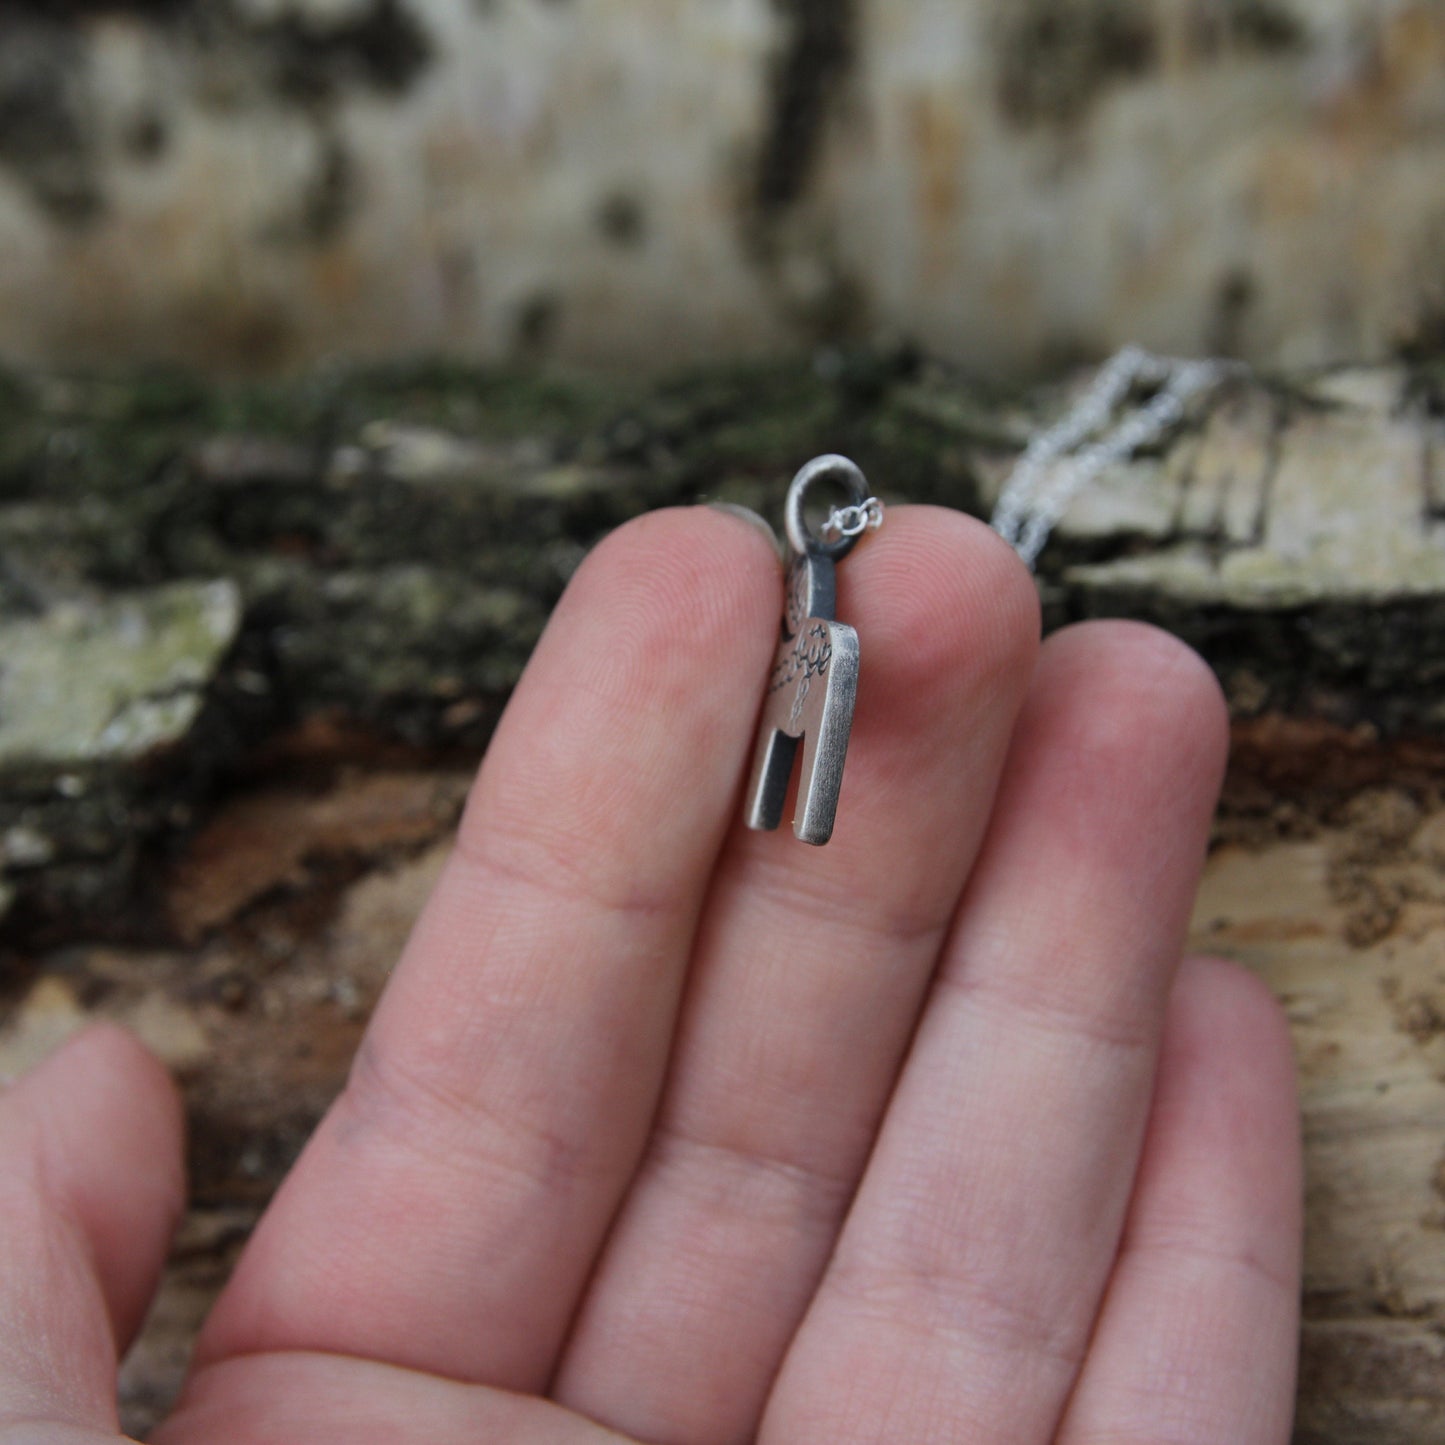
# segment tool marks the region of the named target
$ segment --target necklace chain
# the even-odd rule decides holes
[[[992,520],[993,528],[1012,545],[1032,569],[1049,536],[1073,499],[1105,472],[1160,441],[1183,420],[1189,403],[1248,370],[1242,364],[1218,360],[1182,360],[1157,356],[1133,345],[1119,352],[1105,364],[1077,403],[1058,422],[1032,438],[1001,491]],[[1119,414],[1134,392],[1144,385],[1155,389],[1147,401]]]

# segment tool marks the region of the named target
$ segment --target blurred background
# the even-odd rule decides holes
[[[647,507],[724,497],[777,517],[788,478],[814,453],[856,456],[881,496],[988,513],[1021,450],[1075,402],[1101,360],[1122,344],[1251,362],[1158,443],[1099,477],[1068,512],[1038,564],[1047,625],[1122,614],[1170,628],[1205,654],[1230,698],[1235,748],[1190,945],[1243,959],[1275,988],[1295,1027],[1310,1177],[1299,1445],[1431,1445],[1445,1438],[1445,0],[308,0],[0,0],[0,1076],[17,1072],[97,1015],[136,1029],[183,1083],[191,1129],[192,1202],[156,1313],[121,1377],[126,1428],[139,1437],[167,1409],[203,1313],[272,1191],[336,1090],[417,910],[436,876],[477,759],[553,603],[595,539]]]
[[[1295,365],[1386,356],[1437,337],[1445,314],[1445,91],[1445,8],[1435,0],[705,0],[686,6],[663,0],[6,0],[0,21],[0,353],[28,363],[183,361],[219,368],[271,369],[322,357],[431,353],[653,366],[811,344],[905,336],[946,357],[1025,374],[1094,356],[1124,342]]]

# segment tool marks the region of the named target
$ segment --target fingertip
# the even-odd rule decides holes
[[[914,505],[890,509],[883,531],[845,563],[842,573],[847,602],[882,614],[880,644],[903,653],[913,671],[923,674],[958,663],[958,639],[967,641],[969,664],[982,674],[1031,670],[1040,635],[1040,603],[1033,579],[1010,547],[990,528],[966,514],[934,506]],[[884,597],[892,604],[885,612],[878,604]]]
[[[1042,644],[1042,606],[1035,578],[1011,547],[990,526],[962,514],[952,514],[960,545],[967,546],[971,567],[967,600],[991,619],[992,627],[986,633],[997,670],[1004,673],[1018,667],[1025,678],[1032,675]]]
[[[1148,622],[1111,618],[1074,624],[1056,631],[1044,646],[1047,665],[1076,674],[1087,673],[1118,699],[1119,721],[1142,738],[1188,739],[1190,760],[1197,771],[1217,785],[1226,763],[1229,746],[1229,712],[1223,690],[1213,670],[1193,648],[1169,632]]]
[[[723,501],[714,501],[704,504],[713,511],[726,517],[730,517],[747,525],[764,538],[773,554],[780,559],[783,557],[783,541],[767,520],[757,512],[739,504]]]
[[[43,1180],[58,1207],[79,1222],[92,1254],[119,1347],[123,1349],[142,1321],[185,1201],[184,1116],[179,1092],[163,1065],[131,1032],[104,1020],[84,1027],[22,1078],[15,1099],[30,1117]]]
[[[736,689],[759,683],[776,640],[783,582],[777,559],[758,530],[708,506],[656,510],[632,519],[602,539],[582,563],[562,599],[517,693],[524,697],[542,684],[555,707],[559,692],[580,689],[628,709],[657,708],[667,711],[683,708],[714,680],[737,674]]]
[[[718,606],[750,612],[760,606],[759,591],[766,593],[768,615],[777,610],[781,584],[777,552],[768,543],[766,524],[742,521],[734,510],[708,505],[667,508],[647,512],[624,523],[599,542],[579,569],[571,589],[592,602],[637,595],[652,596],[664,610],[681,602],[705,612]]]
[[[1301,1136],[1295,1063],[1289,1024],[1283,1009],[1262,980],[1240,964],[1208,955],[1187,958],[1177,976],[1166,1021],[1155,1110],[1156,1153],[1185,1155],[1193,1161],[1189,1168],[1176,1168],[1191,1203],[1178,1202],[1176,1213],[1186,1218],[1198,1207],[1209,1207],[1218,1220],[1234,1220],[1242,1230],[1246,1217],[1262,1209],[1272,1226],[1267,1232],[1283,1271],[1298,1252],[1302,1191]]]
[[[618,804],[618,787],[657,778],[684,755],[703,758],[726,779],[729,796],[744,759],[769,658],[776,646],[783,587],[777,559],[756,529],[707,506],[650,511],[618,527],[592,548],[563,595],[497,729],[459,829],[464,851],[485,834],[546,835],[541,841],[578,867],[614,842],[626,843],[637,820]],[[643,804],[650,812],[663,803],[660,797]]]
[[[63,1060],[67,1069],[80,1069],[95,1076],[98,1082],[120,1080],[129,1090],[144,1089],[147,1097],[170,1115],[172,1123],[179,1127],[182,1110],[180,1095],[173,1078],[163,1063],[134,1032],[118,1023],[101,1018],[87,1024],[69,1037],[40,1067]]]
[[[154,1160],[181,1156],[184,1132],[184,1106],[178,1087],[166,1067],[133,1032],[109,1020],[97,1020],[76,1031],[32,1071],[38,1082],[54,1080],[64,1091],[69,1109],[87,1117],[98,1132],[104,1116],[115,1115],[117,1123],[123,1118],[129,1138],[140,1134],[143,1151]]]
[[[1031,756],[1040,748],[1051,750],[1059,761],[1052,773],[1061,827],[1069,817],[1098,843],[1111,841],[1133,855],[1134,834],[1147,826],[1156,837],[1146,856],[1161,863],[1177,858],[1180,847],[1187,847],[1193,869],[1201,863],[1208,822],[1216,804],[1228,755],[1228,719],[1218,682],[1201,658],[1175,637],[1146,623],[1088,622],[1063,629],[1046,639],[1020,729],[1019,756]]]
[[[1201,1058],[1205,1066],[1233,1075],[1272,1097],[1288,1097],[1291,1102],[1291,1126],[1293,1131],[1293,1105],[1297,1089],[1297,1071],[1291,1026],[1283,1005],[1258,973],[1235,961],[1212,955],[1187,956],[1176,979],[1167,1027],[1169,1044],[1175,1051],[1188,1051]]]

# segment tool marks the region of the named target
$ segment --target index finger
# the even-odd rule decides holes
[[[259,1228],[201,1341],[201,1361],[283,1348],[351,1354],[520,1391],[542,1388],[599,1244],[642,1148],[663,1073],[697,914],[735,802],[782,604],[778,562],[757,530],[705,509],[648,515],[613,534],[582,567],[556,612],[488,752],[449,864],[378,1010],[347,1085]]]

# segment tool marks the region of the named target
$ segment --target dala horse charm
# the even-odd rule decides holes
[[[836,594],[835,562],[846,556],[863,530],[879,524],[882,506],[869,496],[861,471],[844,457],[824,456],[808,464],[796,477],[788,496],[787,531],[793,552],[781,641],[765,696],[749,794],[747,823],[756,830],[778,828],[800,744],[802,757],[794,832],[805,844],[826,845],[833,831],[856,698],[859,669],[859,644],[856,630],[835,620]],[[823,541],[808,532],[801,506],[808,487],[823,476],[845,485],[853,505],[835,512],[830,524],[841,534],[836,542]]]

